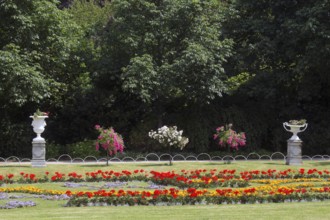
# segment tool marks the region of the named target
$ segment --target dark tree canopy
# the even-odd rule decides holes
[[[105,36],[104,64],[106,62],[104,73],[109,75],[122,82],[123,89],[137,95],[145,102],[182,97],[186,100],[200,103],[209,101],[221,95],[227,88],[225,82],[227,77],[224,70],[223,65],[231,54],[232,40],[222,38],[221,31],[221,23],[224,19],[223,7],[216,2],[206,1],[177,0],[173,1],[131,0],[125,0],[112,2],[114,13],[113,19],[108,24]]]
[[[212,137],[216,127],[230,123],[239,131],[246,131],[247,146],[239,151],[253,152],[263,150],[286,152],[286,142],[290,134],[282,129],[282,122],[294,119],[306,119],[310,126],[300,137],[304,141],[303,154],[330,154],[328,146],[330,139],[330,73],[330,2],[326,0],[307,1],[303,0],[260,0],[256,1],[236,0],[229,1],[207,0],[13,0],[0,0],[0,157],[13,155],[29,157],[32,133],[28,116],[37,108],[51,112],[45,135],[51,146],[47,152],[70,153],[80,151],[80,155],[90,152],[91,144],[96,137],[93,131],[93,125],[112,126],[123,135],[128,151],[153,152],[162,149],[147,139],[147,132],[161,125],[175,125],[183,129],[190,141],[185,151],[201,152],[220,151]]]

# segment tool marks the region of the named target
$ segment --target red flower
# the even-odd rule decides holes
[[[189,195],[191,199],[192,198],[197,197],[199,195],[195,192]]]
[[[34,179],[36,175],[34,174],[30,174],[29,178],[32,180]]]
[[[85,194],[89,197],[87,198],[92,198],[93,197],[93,193],[91,192],[86,192]]]

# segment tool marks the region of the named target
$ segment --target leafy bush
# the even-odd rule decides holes
[[[46,159],[54,158],[57,159],[61,154],[61,149],[63,149],[63,146],[58,144],[56,144],[52,142],[48,143],[46,143]]]
[[[75,158],[79,157],[80,158],[84,159],[87,156],[91,156],[100,157],[100,152],[96,151],[95,148],[95,141],[93,140],[86,140],[79,142],[67,145],[66,144],[68,154],[72,157]]]

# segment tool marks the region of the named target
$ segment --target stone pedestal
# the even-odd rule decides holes
[[[287,142],[288,144],[287,148],[287,152],[286,165],[302,165],[302,141],[300,140],[293,140],[289,139]]]
[[[32,152],[32,162],[31,160],[32,167],[46,167],[45,153],[46,153],[45,147],[46,143],[45,141],[33,141],[32,144],[33,145]]]

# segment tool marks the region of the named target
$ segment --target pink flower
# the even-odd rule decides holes
[[[218,143],[221,147],[225,146],[229,146],[231,148],[238,150],[238,148],[246,145],[246,137],[244,132],[237,133],[235,130],[231,129],[232,128],[232,124],[230,124],[216,128],[216,134],[213,135],[214,140],[215,139],[219,138],[219,142]]]
[[[230,136],[227,141],[228,144],[231,144],[233,139],[233,138],[234,137]]]
[[[113,128],[105,129],[104,129],[98,125],[95,125],[95,127],[100,133],[97,139],[98,145],[105,149],[109,154],[110,155],[116,154],[119,150],[119,152],[123,152],[124,144],[123,140],[121,136],[115,132]],[[95,149],[99,150],[99,146]]]

